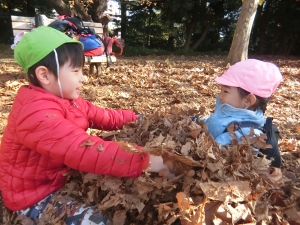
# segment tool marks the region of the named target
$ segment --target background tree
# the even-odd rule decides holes
[[[103,18],[104,16],[104,12],[107,8],[107,0],[74,0],[70,1],[60,0],[45,0],[49,2],[52,7],[56,10],[58,14],[62,14],[69,15],[73,13],[80,17],[81,17],[82,20],[87,21],[102,22],[103,19],[104,24],[107,23],[107,18]]]
[[[15,9],[19,10],[21,15],[26,16],[36,16],[36,11],[47,15],[51,14],[53,8],[59,14],[63,14],[68,15],[75,14],[81,17],[85,21],[89,21],[100,22],[104,16],[104,12],[107,8],[107,4],[108,0],[0,0],[1,8],[11,13],[16,12]]]
[[[225,32],[223,31],[232,29],[230,25],[235,21],[235,17],[233,16],[239,8],[241,4],[237,4],[237,1],[233,0],[229,0],[227,1],[211,1],[207,2],[207,10],[206,14],[202,20],[201,19],[198,27],[197,27],[194,35],[192,35],[196,37],[192,41],[192,50],[197,50],[212,49],[216,48],[220,49],[223,41],[224,43],[224,36],[232,36],[232,32]],[[228,50],[228,47],[222,50]],[[198,31],[200,35],[197,35]]]
[[[121,10],[121,38],[124,40],[126,40],[127,28],[126,30],[127,24],[127,3],[129,3],[125,0],[120,0]],[[126,44],[126,41],[125,42]]]
[[[233,64],[240,61],[244,60],[248,58],[248,49],[251,31],[254,20],[259,2],[261,1],[259,0],[244,0],[242,5],[241,12],[238,19],[237,26],[236,26],[232,42],[230,50],[226,60],[226,63]]]
[[[270,54],[268,55],[276,54],[282,55],[299,54],[300,40],[300,29],[298,25],[300,22],[300,2],[292,0],[266,0],[262,6],[258,6],[257,14],[255,20],[253,27],[253,31],[251,36],[249,50],[253,54]]]
[[[27,16],[34,17],[38,13],[44,14],[49,17],[54,16],[53,9],[59,14],[70,15],[74,14],[79,16],[85,21],[91,21],[98,22],[102,23],[105,28],[109,21],[108,17],[104,15],[104,12],[107,8],[107,0],[42,0],[0,0],[0,13],[1,17],[0,28],[5,31],[0,40],[3,38],[11,43],[13,38],[11,24],[10,16],[13,15]]]
[[[120,25],[114,33],[121,30],[121,36],[129,46],[137,48],[143,46],[145,48],[177,51],[186,54],[194,54],[210,52],[228,54],[227,62],[232,63],[248,58],[248,54],[281,54],[288,55],[292,54],[300,55],[300,14],[300,1],[294,0],[265,0],[263,5],[257,5],[258,0],[235,0],[174,0],[114,0],[120,2],[121,12],[121,20]],[[10,15],[33,16],[38,13],[42,13],[50,17],[54,17],[53,8],[60,14],[76,14],[86,21],[101,22],[105,28],[111,19],[103,14],[107,6],[107,0],[0,0],[0,27],[3,32],[0,38],[0,42],[12,43],[13,38],[10,19]]]
[[[22,0],[24,1],[18,0],[0,0],[0,12],[3,13],[16,14],[20,14],[26,16],[31,16],[31,17],[36,15],[36,10],[42,11],[44,13],[51,16],[52,12],[53,14],[51,5],[46,1],[44,0],[41,1],[37,0]]]
[[[160,17],[161,15],[160,11],[156,7],[155,3],[146,4],[142,4],[138,2],[131,2],[128,5],[128,15],[129,13],[126,30],[128,31],[125,42],[132,46],[141,46],[151,48],[155,47],[158,48],[167,48],[168,35],[166,33],[165,24],[161,23],[162,21]]]
[[[224,40],[221,34],[221,30],[227,29],[231,26],[228,22],[233,19],[229,15],[236,11],[240,5],[236,0],[221,1],[217,0],[204,0],[200,1],[190,0],[186,1],[182,0],[177,1],[167,0],[163,0],[161,1],[157,1],[157,6],[161,11],[162,16],[161,17],[165,24],[166,23],[173,24],[174,30],[179,27],[183,28],[184,34],[183,38],[184,42],[183,48],[187,50],[189,49],[193,50],[212,49],[212,47],[219,48],[219,44]],[[172,38],[176,41],[176,36]],[[170,35],[175,32],[169,32]],[[228,34],[233,35],[230,31]]]
[[[251,49],[255,51],[258,51],[259,55],[264,53],[264,44],[266,41],[266,32],[267,26],[271,18],[270,16],[271,2],[274,0],[265,0],[264,4],[258,6],[256,16],[253,27],[253,32],[250,42],[251,40]],[[258,45],[259,42],[259,47]]]
[[[191,42],[193,33],[197,27],[197,25],[203,21],[204,18],[207,22],[207,1],[184,0],[179,0],[175,1],[171,0],[165,0],[158,2],[158,6],[159,6],[162,12],[162,21],[171,21],[176,24],[183,24],[185,32],[185,38],[184,49],[189,49]],[[205,22],[201,23],[205,25]]]
[[[52,7],[50,6],[48,2],[44,1],[34,0],[0,0],[0,28],[2,32],[1,31],[0,39],[0,43],[4,43],[11,44],[13,41],[13,34],[11,24],[11,15],[35,16],[37,9],[37,12],[41,12],[41,11],[45,14],[49,16],[53,15]]]

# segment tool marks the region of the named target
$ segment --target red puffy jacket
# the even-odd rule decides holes
[[[109,110],[97,107],[80,97],[75,101],[59,98],[41,88],[30,85],[21,87],[14,102],[2,140],[0,155],[0,186],[4,202],[7,207],[13,211],[24,209],[36,203],[63,186],[66,181],[66,174],[70,168],[91,173],[111,175],[121,177],[138,177],[149,164],[149,155],[144,153],[140,154],[133,154],[120,149],[117,143],[110,141],[105,141],[95,136],[91,136],[86,133],[87,128],[91,127],[99,129],[111,130],[121,128],[124,124],[136,120],[137,116],[130,110]]]

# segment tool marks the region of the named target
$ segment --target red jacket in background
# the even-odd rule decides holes
[[[21,87],[15,99],[2,139],[0,155],[0,186],[4,202],[7,207],[14,211],[24,209],[36,203],[63,186],[66,180],[66,174],[69,168],[91,173],[112,175],[119,177],[138,177],[149,164],[149,154],[133,154],[120,149],[117,143],[110,141],[105,141],[95,136],[90,136],[85,132],[89,127],[106,130],[119,129],[126,123],[136,120],[137,116],[130,110],[109,110],[98,107],[80,97],[75,101],[59,98],[41,88],[30,85]]]

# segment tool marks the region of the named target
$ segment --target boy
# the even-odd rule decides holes
[[[149,165],[149,158],[158,167],[149,171],[156,172],[165,167],[160,157],[150,156],[146,153],[134,154],[122,150],[117,143],[110,141],[105,141],[95,136],[90,136],[85,132],[89,127],[108,130],[119,129],[125,124],[139,118],[134,112],[127,110],[109,110],[98,107],[80,97],[80,89],[83,84],[84,78],[82,71],[84,62],[83,48],[81,43],[50,27],[41,26],[26,34],[14,49],[14,55],[17,62],[27,72],[30,85],[21,86],[15,99],[2,140],[0,155],[0,185],[4,203],[8,208],[21,214],[29,216],[27,212],[39,205],[44,205],[44,201],[64,185],[66,181],[66,174],[70,168],[86,172],[121,177],[138,177]],[[42,210],[34,215],[37,219],[42,214]],[[101,221],[105,224],[106,218]]]

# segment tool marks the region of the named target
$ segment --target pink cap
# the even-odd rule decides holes
[[[235,87],[239,87],[255,95],[265,98],[270,97],[279,85],[283,79],[282,75],[279,70],[278,67],[271,63],[267,62],[260,61],[255,59],[248,59],[237,63],[232,66],[223,74],[215,79],[216,82],[222,85],[230,86]]]

